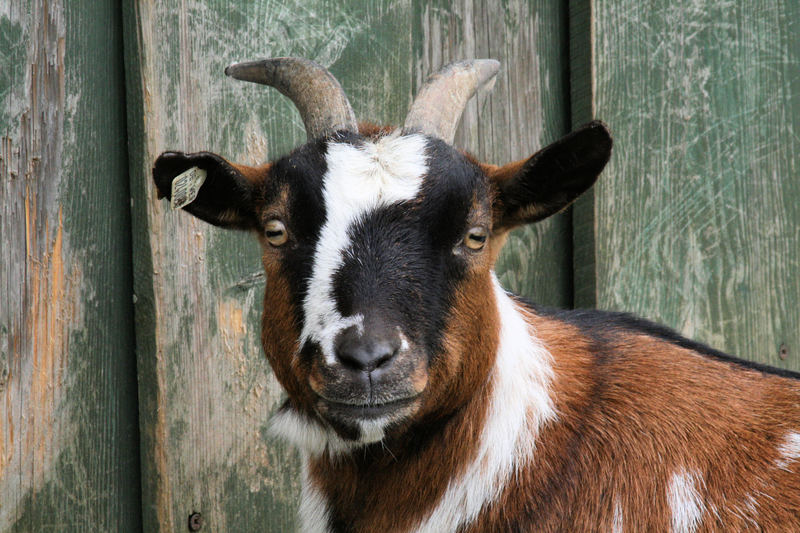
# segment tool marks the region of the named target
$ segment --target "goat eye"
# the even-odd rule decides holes
[[[288,239],[288,234],[284,223],[276,219],[272,219],[267,222],[265,226],[265,237],[272,246],[282,246]]]
[[[479,250],[483,248],[486,243],[488,237],[488,233],[486,229],[481,227],[474,227],[469,229],[464,240],[464,244],[469,248],[473,250]]]

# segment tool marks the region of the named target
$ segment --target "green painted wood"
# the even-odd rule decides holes
[[[3,258],[0,262],[0,532],[137,531],[141,530],[136,385],[131,302],[130,225],[126,148],[120,7],[110,0],[87,3],[36,0],[0,2],[0,248]]]
[[[594,47],[591,22],[594,3],[590,0],[569,0],[569,48],[571,121],[574,129],[596,118],[594,110]],[[573,270],[573,306],[577,308],[591,308],[597,306],[596,289],[597,278],[595,260],[594,198],[595,188],[592,188],[576,200],[572,210],[572,221],[573,243],[572,252]],[[601,179],[608,180],[608,170]]]
[[[422,83],[429,73],[452,61],[469,58],[496,58],[502,65],[495,87],[490,95],[481,94],[468,105],[455,140],[455,146],[468,150],[483,161],[502,164],[528,157],[541,147],[569,131],[567,13],[566,2],[509,0],[497,3],[474,0],[459,0],[452,2],[417,2],[415,10],[419,21],[414,40],[416,86]],[[498,276],[503,286],[543,304],[567,307],[572,305],[571,240],[570,216],[562,214],[538,224],[515,230],[511,235],[497,264]]]
[[[743,357],[786,368],[800,369],[800,176],[800,102],[800,4],[793,0],[757,1],[742,0],[665,2],[624,0],[616,2],[593,2],[587,22],[591,37],[590,76],[582,81],[592,89],[594,114],[608,123],[615,137],[615,154],[595,191],[593,203],[581,205],[591,211],[592,227],[578,228],[594,240],[595,280],[583,276],[575,282],[594,288],[591,297],[599,307],[629,310],[675,327],[687,335]],[[781,346],[786,346],[785,360],[780,357]],[[588,236],[578,232],[576,242]]]

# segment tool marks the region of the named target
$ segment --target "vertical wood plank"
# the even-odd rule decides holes
[[[4,259],[0,262],[0,531],[140,531],[140,514],[136,385],[131,304],[130,235],[120,9],[114,1],[95,2],[90,8],[75,2],[31,0],[0,3],[0,250]]]
[[[569,46],[571,121],[572,128],[576,128],[595,118],[594,103],[594,58],[592,0],[569,0]],[[572,209],[572,221],[573,243],[572,255],[573,265],[573,306],[577,308],[591,308],[597,306],[595,250],[594,201],[595,188],[594,187],[578,198]],[[607,170],[602,179],[607,179]]]
[[[596,270],[594,293],[599,307],[629,310],[675,327],[687,335],[743,357],[786,368],[800,369],[800,207],[796,199],[800,198],[800,103],[800,4],[793,1],[695,0],[664,3],[631,1],[593,2],[591,23],[593,105],[596,116],[608,122],[615,137],[615,153],[588,206],[594,227],[577,229],[592,232]],[[789,354],[785,360],[779,356],[782,345]]]
[[[145,531],[174,531],[184,528],[190,512],[200,512],[209,531],[292,531],[299,490],[299,465],[294,453],[264,435],[270,414],[281,400],[281,391],[268,368],[260,343],[260,312],[264,286],[257,242],[252,236],[213,228],[156,200],[149,171],[156,156],[165,149],[215,151],[235,161],[253,164],[273,159],[306,140],[300,117],[290,102],[274,90],[225,78],[222,70],[231,62],[265,57],[294,55],[311,58],[332,70],[349,95],[358,117],[398,124],[404,116],[411,95],[411,2],[365,0],[358,2],[302,1],[278,2],[263,0],[255,2],[125,2],[126,61],[132,146],[131,178],[134,200],[134,240],[137,343],[139,360]]]
[[[419,27],[415,39],[415,74],[417,87],[433,72],[452,61],[475,58],[493,58],[501,61],[501,70],[492,94],[481,94],[468,105],[456,135],[455,145],[471,152],[484,161],[502,164],[527,157],[543,146],[569,131],[569,114],[567,54],[567,11],[565,2],[533,1],[506,1],[495,4],[473,0],[460,0],[453,2],[416,2]],[[514,230],[497,264],[498,276],[505,287],[532,298],[539,303],[567,307],[572,306],[571,239],[570,217],[562,214],[535,225]]]

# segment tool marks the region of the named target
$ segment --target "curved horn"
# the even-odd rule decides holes
[[[283,57],[232,64],[225,69],[225,74],[236,79],[272,86],[284,95],[291,99],[299,111],[303,120],[309,141],[339,130],[358,131],[355,114],[340,84],[328,70],[315,62],[303,58]]]
[[[484,88],[490,89],[494,87],[495,77],[501,65],[498,61],[490,59],[463,61],[449,64],[433,75],[423,84],[416,97],[406,118],[403,133],[418,132],[436,136],[452,144],[454,138],[457,124],[467,103],[477,90]]]

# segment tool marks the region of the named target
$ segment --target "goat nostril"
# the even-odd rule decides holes
[[[375,360],[374,368],[378,368],[385,365],[387,363],[397,354],[397,350],[391,344],[387,342],[382,344],[381,348],[377,351]]]
[[[343,365],[354,370],[369,372],[386,365],[393,359],[399,350],[399,345],[387,340],[377,340],[364,337],[347,336],[336,346],[336,356]]]

